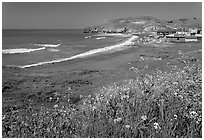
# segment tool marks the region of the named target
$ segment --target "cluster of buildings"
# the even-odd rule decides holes
[[[135,33],[131,33],[133,34],[142,35],[140,34],[145,34],[149,33],[149,35],[142,36],[138,41],[138,43],[146,44],[149,43],[156,43],[175,42],[197,42],[202,40],[202,28],[184,28],[180,27],[182,28],[178,28],[170,29],[172,28],[166,29],[160,29],[156,31],[151,31],[147,32],[147,31]],[[119,28],[114,30],[112,29],[102,29],[98,27],[94,27],[96,28],[86,28],[84,31],[84,33],[96,33],[100,32],[105,33],[122,33],[126,34],[131,32],[129,30],[127,27],[123,28]]]
[[[152,33],[139,38],[140,39],[136,42],[144,44],[153,43],[162,43],[173,42],[177,43],[186,42],[197,42],[202,40],[202,30],[201,28],[197,29],[198,28],[190,29],[192,28],[187,29],[186,28],[182,29],[172,29],[166,30],[168,29],[163,30],[159,30],[155,32],[150,32]]]
[[[197,28],[192,29],[194,28],[185,29],[187,28],[182,28],[178,30],[159,30],[158,29],[157,34],[160,38],[164,38],[168,41],[173,42],[192,42],[202,40],[202,30],[200,27],[199,29]]]

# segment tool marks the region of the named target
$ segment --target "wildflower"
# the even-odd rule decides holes
[[[122,121],[122,118],[118,118],[117,121],[120,122]]]
[[[95,110],[96,108],[96,106],[93,106],[92,109]]]
[[[125,128],[129,129],[130,127],[130,125],[126,125]]]
[[[161,128],[157,122],[155,122],[154,125],[154,127],[156,130],[161,129]]]
[[[178,95],[179,98],[183,99],[183,96],[182,95]]]
[[[142,57],[139,58],[143,61],[146,60]]]
[[[54,108],[57,108],[58,107],[57,103],[55,106],[54,104]]]
[[[178,52],[181,56],[182,53],[183,52],[179,50]]]
[[[176,96],[179,94],[176,92],[173,94]]]
[[[187,81],[189,82],[189,84],[195,85],[195,82],[192,80]]]
[[[194,111],[191,111],[190,113],[191,117],[195,117],[199,115]]]
[[[4,115],[3,114],[2,119],[5,119],[6,116]]]
[[[59,96],[61,94],[57,92],[54,93],[55,96]]]
[[[68,91],[72,90],[70,89],[72,88],[68,87]]]
[[[141,119],[145,121],[146,119],[147,121],[147,116],[141,116]]]
[[[178,82],[173,82],[173,85],[178,85]]]
[[[118,119],[114,119],[114,123],[119,122],[123,121],[122,120],[122,118],[116,118]]]
[[[145,65],[144,69],[148,69],[150,67],[147,65]]]
[[[199,119],[195,122],[198,124],[203,120],[201,118],[197,118]]]
[[[174,118],[177,119],[177,115],[175,113]]]

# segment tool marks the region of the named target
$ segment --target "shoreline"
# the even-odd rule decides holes
[[[99,33],[101,34],[92,35],[95,36],[105,36],[103,37],[108,36],[115,36],[118,37],[116,36],[121,37],[128,37],[133,36],[129,34],[115,33]]]
[[[113,50],[117,51],[119,48],[119,50],[123,49],[128,46],[132,44],[133,43],[132,41],[138,38],[138,36],[132,35],[130,38],[123,42],[122,43],[110,46],[107,46],[105,47],[92,50],[76,55],[68,58],[64,58],[56,60],[49,61],[43,62],[32,64],[21,66],[17,66],[20,68],[28,68],[36,66],[38,66],[46,64],[50,64],[62,62],[71,60],[79,58],[83,58],[94,55],[99,53],[103,53],[108,51]]]

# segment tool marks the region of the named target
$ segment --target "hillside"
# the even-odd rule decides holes
[[[86,28],[84,31],[85,33],[96,32],[127,32],[131,33],[146,32],[156,31],[162,29],[166,29],[183,28],[201,28],[202,26],[202,20],[194,17],[195,18],[183,19],[177,19],[165,21],[158,19],[154,17],[148,16],[142,16],[138,17],[134,17],[120,18],[110,20],[106,23],[104,24]]]

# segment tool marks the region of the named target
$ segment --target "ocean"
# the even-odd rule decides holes
[[[126,37],[112,36],[94,36],[97,34],[83,34],[83,30],[75,29],[59,29],[61,30],[56,29],[48,30],[37,29],[35,30],[2,30],[2,66],[15,66],[24,67],[35,66],[35,64],[43,64],[49,62],[59,62],[62,60],[69,60],[69,58],[74,58],[79,55],[88,52],[92,52],[101,48],[114,45],[127,40]]]

